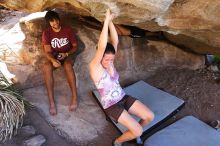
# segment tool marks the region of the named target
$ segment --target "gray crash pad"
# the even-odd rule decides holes
[[[139,81],[125,88],[124,89],[127,95],[130,95],[138,99],[139,100],[152,110],[155,115],[155,117],[153,121],[148,125],[145,127],[144,128],[144,132],[146,132],[149,130],[153,129],[153,127],[158,125],[159,124],[164,120],[174,113],[181,107],[184,105],[184,101],[168,93],[154,87],[150,85],[143,81]],[[117,124],[111,120],[113,123],[118,129],[122,133],[128,129],[118,123]],[[102,108],[101,104],[100,103],[100,96],[97,90],[94,90],[93,93],[95,96],[101,108]],[[137,117],[133,116],[136,120],[140,120]]]
[[[199,120],[192,116],[187,116],[172,124],[149,137],[144,143],[144,146],[220,146],[220,132],[219,132],[205,123]]]

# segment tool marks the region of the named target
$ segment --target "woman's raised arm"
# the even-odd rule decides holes
[[[119,40],[118,42],[118,35],[115,27],[112,21],[109,22],[110,37],[110,41],[111,43],[114,47],[116,52],[117,52],[117,48]]]
[[[112,20],[113,16],[110,11],[109,8],[106,13],[105,19],[101,33],[99,38],[96,54],[92,61],[90,63],[90,67],[93,67],[100,64],[101,61],[104,54],[108,39],[108,28],[109,24]]]

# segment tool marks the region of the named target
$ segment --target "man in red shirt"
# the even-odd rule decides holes
[[[76,109],[77,105],[76,79],[73,67],[73,61],[70,56],[70,55],[75,53],[77,49],[77,47],[76,38],[74,33],[70,27],[64,26],[60,24],[60,19],[58,14],[54,11],[48,11],[45,16],[45,20],[46,20],[50,27],[45,30],[42,35],[42,41],[46,59],[45,63],[43,65],[43,69],[44,77],[48,93],[49,101],[50,106],[49,111],[51,115],[55,115],[58,113],[57,112],[54,99],[53,84],[53,72],[54,68],[57,68],[63,65],[72,94],[71,101],[69,108],[69,111],[73,111]]]

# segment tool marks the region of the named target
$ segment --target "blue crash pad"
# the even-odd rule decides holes
[[[219,132],[205,123],[199,120],[192,116],[187,116],[172,124],[156,133],[151,136],[144,142],[144,146],[220,146],[220,132]]]
[[[153,111],[155,115],[155,119],[148,125],[145,127],[144,128],[144,132],[151,129],[152,128],[167,118],[184,105],[184,101],[168,93],[154,87],[150,85],[143,81],[139,81],[125,88],[124,89],[126,93],[127,94],[132,96],[138,99]],[[113,123],[118,129],[122,133],[128,129],[126,128],[120,124],[119,123],[117,124],[111,120]],[[94,90],[93,93],[95,96],[101,108],[102,108],[101,104],[100,103],[100,96],[97,90]],[[140,120],[137,117],[133,116],[136,120]]]

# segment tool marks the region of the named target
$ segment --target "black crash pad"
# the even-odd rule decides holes
[[[132,96],[138,99],[153,111],[155,115],[155,119],[148,125],[145,127],[144,128],[144,132],[146,132],[159,124],[164,120],[168,118],[181,107],[184,105],[184,101],[170,94],[152,86],[143,81],[139,81],[125,88],[124,89],[126,93],[127,94]],[[119,123],[117,124],[111,120],[111,121],[118,129],[122,133],[127,130],[127,129],[120,124]],[[101,108],[102,108],[101,104],[100,103],[100,96],[97,90],[94,90],[93,93],[95,96]],[[138,118],[134,116],[135,119],[138,120]]]

